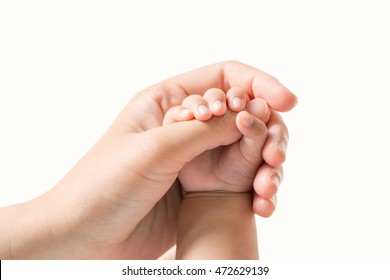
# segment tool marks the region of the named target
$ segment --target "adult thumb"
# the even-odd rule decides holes
[[[159,127],[143,132],[145,138],[148,143],[148,146],[152,146],[148,153],[153,161],[152,166],[163,173],[179,172],[185,164],[193,159],[197,156],[206,151],[224,145],[229,145],[240,139],[242,135],[237,128],[235,122],[235,118],[236,114],[231,112],[220,117],[214,117],[210,120],[205,122],[196,120],[175,123],[165,126]],[[156,166],[156,164],[161,164],[164,166]]]

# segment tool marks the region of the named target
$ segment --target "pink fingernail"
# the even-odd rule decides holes
[[[191,112],[190,110],[185,108],[181,108],[179,112],[180,115],[184,116],[188,116]]]
[[[271,200],[276,208],[277,204],[277,199],[276,195],[272,197]]]
[[[223,104],[220,100],[216,100],[214,101],[212,107],[213,105],[213,110],[217,111],[223,108]]]
[[[242,102],[240,98],[238,97],[234,97],[232,101],[232,103],[233,107],[238,108],[241,106]]]
[[[209,113],[209,111],[208,107],[207,107],[204,105],[199,105],[197,110],[200,115],[204,115],[208,113]]]
[[[285,139],[281,139],[278,143],[278,148],[284,152],[286,151],[287,147],[287,143]]]
[[[274,183],[276,187],[279,187],[280,183],[280,179],[278,175],[276,175],[276,174],[272,176],[271,179],[273,183]]]

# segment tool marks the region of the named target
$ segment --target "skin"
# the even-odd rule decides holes
[[[169,110],[164,119],[165,126],[175,122],[195,119],[205,121],[213,117],[222,118],[223,122],[219,122],[213,129],[222,129],[225,138],[239,133],[237,141],[229,145],[206,151],[186,164],[179,174],[179,179],[185,194],[181,205],[178,226],[176,259],[258,259],[256,226],[252,208],[252,188],[255,175],[263,160],[261,154],[267,135],[267,130],[265,124],[269,118],[270,112],[267,104],[264,100],[257,98],[249,101],[249,96],[241,88],[232,88],[225,94],[221,89],[210,89],[202,96],[188,97],[183,101],[182,106],[177,106]],[[213,141],[212,137],[219,137],[219,134],[210,134],[208,141]],[[187,122],[188,128],[192,125],[194,121]],[[183,109],[188,111],[183,115]]]
[[[176,259],[186,260],[193,259],[199,260],[210,259],[225,259],[229,260],[248,259],[259,259],[257,244],[256,224],[251,206],[252,197],[250,192],[209,192],[198,192],[190,193],[185,197],[180,210],[177,246]]]
[[[48,192],[31,201],[16,205],[0,208],[0,218],[5,226],[0,229],[0,259],[22,258],[43,259],[153,259],[157,258],[176,243],[177,223],[182,197],[179,183],[177,179],[178,174],[185,164],[203,152],[226,144],[226,139],[219,139],[213,143],[207,142],[207,135],[212,132],[209,127],[200,122],[182,134],[184,122],[163,127],[163,118],[168,109],[180,104],[188,95],[195,94],[201,95],[209,88],[219,88],[225,91],[233,87],[242,87],[250,96],[262,98],[269,104],[272,109],[268,126],[268,139],[264,145],[263,156],[265,162],[256,174],[257,184],[253,204],[256,213],[265,216],[272,214],[275,206],[269,198],[260,196],[258,189],[267,189],[271,175],[281,171],[280,167],[285,157],[285,146],[277,146],[280,141],[287,143],[287,129],[279,116],[274,110],[285,111],[293,108],[297,102],[296,97],[273,77],[261,71],[238,62],[224,62],[198,69],[164,81],[141,92],[129,102],[108,130],[83,158]],[[200,144],[188,148],[187,144],[190,140]]]
[[[235,87],[228,90],[226,94],[220,89],[209,89],[203,96],[190,96],[185,98],[181,106],[176,106],[168,111],[163,122],[169,124],[180,121],[184,121],[182,111],[187,108],[191,114],[187,114],[187,120],[193,119],[205,121],[209,120],[212,116],[219,117],[218,126],[211,129],[221,130],[221,134],[213,133],[208,135],[208,141],[212,142],[217,141],[220,137],[231,138],[234,142],[227,146],[222,146],[204,152],[186,164],[180,172],[178,177],[184,191],[189,192],[225,191],[230,192],[246,192],[252,190],[253,183],[256,172],[263,161],[261,155],[263,147],[267,137],[267,130],[265,124],[269,120],[270,111],[267,104],[264,100],[257,98],[250,100],[248,94],[239,88]],[[221,108],[213,111],[213,104],[219,100],[222,104]],[[191,129],[192,122],[187,122],[187,129]],[[212,125],[218,122],[206,123]]]

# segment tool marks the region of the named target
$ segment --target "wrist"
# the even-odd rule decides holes
[[[179,218],[177,248],[177,259],[258,259],[256,227],[252,208],[252,196],[251,192],[240,193],[228,192],[194,192],[187,193],[183,200]]]
[[[1,211],[2,219],[7,226],[1,230],[1,235],[5,237],[6,244],[1,244],[0,257],[7,259],[47,259],[55,258],[57,245],[53,229],[53,225],[50,219],[50,208],[48,207],[50,204],[46,196],[42,196],[27,202],[6,207]]]
[[[222,198],[226,198],[231,197],[239,199],[247,199],[248,197],[252,198],[252,193],[251,191],[243,192],[221,191],[193,191],[189,192],[184,192],[183,195],[183,199],[200,198],[217,198],[221,197]]]
[[[23,203],[2,208],[0,220],[8,226],[0,229],[0,259],[75,259],[85,256],[78,245],[75,230],[69,226],[69,216],[62,214],[58,214],[65,210],[61,202],[52,198],[53,194],[49,191],[41,196],[30,201]]]

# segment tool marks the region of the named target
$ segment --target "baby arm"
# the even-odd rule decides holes
[[[238,130],[240,137],[230,145],[207,151],[188,163],[179,174],[179,178],[185,193],[180,212],[178,227],[177,254],[177,259],[257,259],[258,255],[256,235],[256,227],[252,207],[252,185],[255,174],[262,161],[261,156],[262,147],[266,138],[266,129],[263,121],[267,121],[269,114],[268,105],[262,99],[249,100],[245,92],[238,88],[233,88],[226,94],[220,90],[214,89],[207,91],[204,96],[190,96],[180,105],[167,112],[164,122],[165,125],[180,121],[195,119],[204,121],[213,118],[204,124],[215,126],[209,136],[211,142],[217,133],[224,133],[228,139]],[[246,107],[247,112],[236,113]],[[212,121],[216,119],[223,120],[217,123]]]
[[[253,259],[259,259],[258,252],[256,226],[252,206],[252,196],[250,192],[233,193],[209,191],[210,192],[188,193],[181,204],[178,226],[176,255],[176,259]]]

